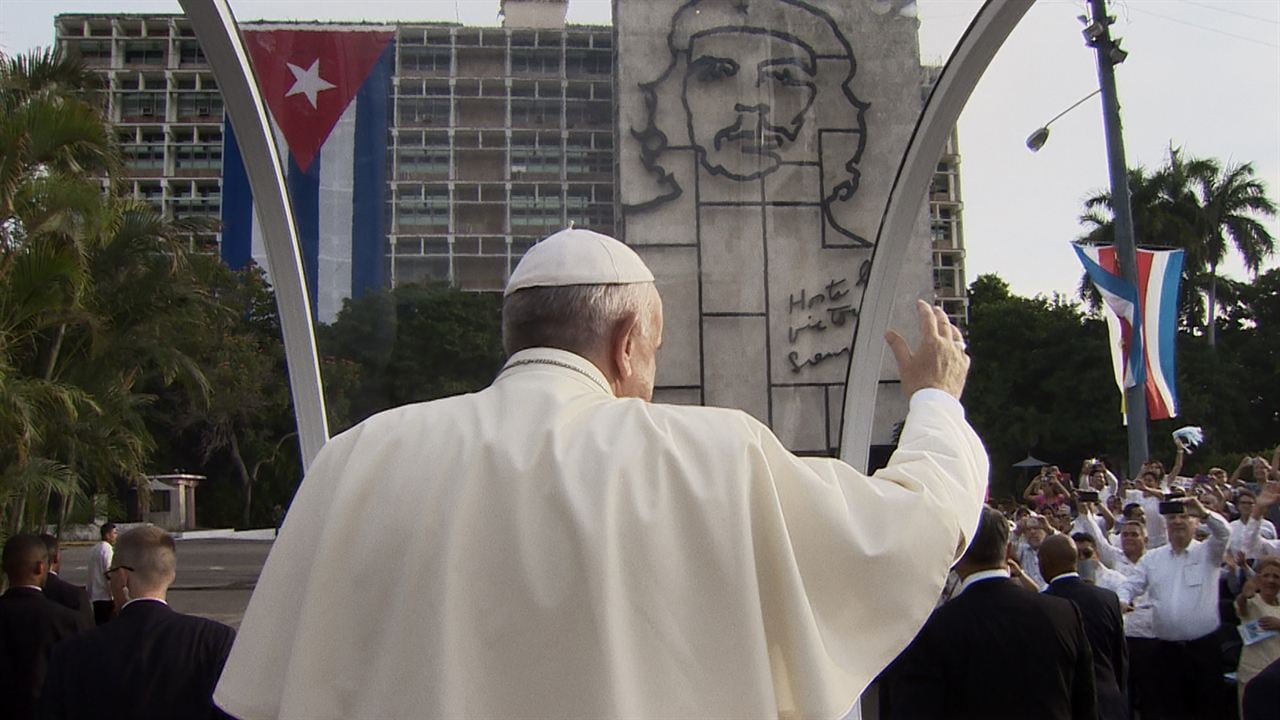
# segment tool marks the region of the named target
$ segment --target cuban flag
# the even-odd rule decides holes
[[[1147,402],[1149,419],[1156,420],[1177,416],[1177,401],[1175,377],[1175,345],[1178,314],[1178,297],[1184,260],[1184,250],[1137,250],[1138,279],[1137,288],[1121,278],[1114,246],[1073,246],[1090,279],[1103,296],[1117,385],[1122,389],[1142,384]]]
[[[394,62],[393,30],[322,30],[299,27],[258,26],[271,29],[245,29],[242,35],[268,109],[277,146],[281,151],[302,254],[308,292],[317,321],[332,322],[346,299],[383,286],[383,267],[389,91]],[[221,253],[229,267],[241,268],[251,260],[266,268],[266,257],[245,168],[234,133],[228,120],[224,125]]]

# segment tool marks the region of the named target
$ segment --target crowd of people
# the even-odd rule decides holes
[[[883,717],[1194,718],[1280,718],[1280,546],[1275,526],[1280,505],[1280,449],[1270,458],[1245,456],[1232,473],[1216,467],[1192,478],[1181,475],[1185,451],[1180,445],[1173,466],[1167,471],[1159,460],[1145,463],[1134,479],[1122,481],[1098,458],[1085,461],[1075,481],[1054,466],[1043,467],[1018,500],[997,500],[984,509],[983,528],[955,569],[934,616],[882,678]],[[998,676],[1015,694],[993,693],[976,679]],[[1049,601],[1048,596],[1066,597],[1076,604],[1076,616]],[[983,690],[970,696],[956,690],[968,680]],[[1078,673],[1085,656],[1092,662],[1092,673]]]
[[[4,718],[62,720],[86,718],[189,718],[196,720],[227,718],[212,702],[212,692],[234,641],[235,630],[218,622],[172,611],[165,598],[176,576],[177,563],[175,538],[160,528],[143,526],[119,535],[113,523],[101,527],[101,541],[90,550],[88,590],[58,578],[61,555],[58,539],[51,535],[18,534],[4,543],[2,563],[9,587],[0,598],[0,701]]]

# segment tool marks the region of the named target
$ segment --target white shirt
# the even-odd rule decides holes
[[[1245,551],[1248,559],[1255,559],[1256,555],[1248,552],[1245,547],[1248,523],[1239,519],[1230,522],[1231,538],[1229,544],[1229,552],[1234,553]],[[1277,536],[1274,524],[1269,520],[1262,518],[1260,528],[1260,538],[1276,541]]]
[[[1167,530],[1164,518],[1159,512],[1160,499],[1149,496],[1144,493],[1138,501],[1144,511],[1145,521],[1148,536],[1147,549],[1152,550],[1168,544]]]
[[[1094,538],[1094,542],[1101,565],[1095,580],[1096,584],[1119,594],[1120,588],[1128,578],[1138,574],[1138,563],[1130,561],[1121,548],[1102,537],[1101,529],[1091,517],[1081,523],[1082,531]],[[1148,597],[1145,593],[1132,600],[1133,610],[1124,614],[1125,637],[1146,638],[1154,638],[1153,610]]]
[[[976,528],[987,480],[988,460],[959,403],[937,390],[916,393],[890,465],[869,477],[834,459],[795,457],[760,422],[737,410],[655,404],[613,397],[601,372],[583,358],[556,349],[517,352],[492,386],[478,393],[404,407],[375,416],[326,443],[302,484],[257,584],[214,697],[219,706],[243,720],[266,718],[733,717],[842,717],[871,680],[903,649],[928,617],[957,553]]]
[[[88,560],[86,587],[91,602],[98,601],[108,601],[112,599],[110,593],[105,573],[111,567],[113,559],[113,546],[104,540],[95,545],[91,550]]]
[[[1196,639],[1213,632],[1219,626],[1218,593],[1219,569],[1230,535],[1226,521],[1214,511],[1208,511],[1205,522],[1211,535],[1204,542],[1193,540],[1184,552],[1175,552],[1171,544],[1148,551],[1141,559],[1134,574],[1126,582],[1118,594],[1122,602],[1131,602],[1146,591],[1154,609],[1154,628],[1156,637],[1162,640],[1181,641]]]
[[[1258,519],[1251,517],[1245,528],[1244,535],[1243,548],[1248,558],[1260,558],[1269,555],[1280,555],[1280,541],[1266,538],[1261,525]],[[1270,523],[1263,517],[1262,522]]]

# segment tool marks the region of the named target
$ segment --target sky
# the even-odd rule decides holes
[[[1098,87],[1094,52],[1084,44],[1077,16],[1085,12],[1084,0],[1038,0],[991,63],[960,118],[959,135],[968,281],[988,272],[998,273],[1018,294],[1074,293],[1082,271],[1068,243],[1083,234],[1078,219],[1085,198],[1109,186],[1100,99],[1094,97],[1052,124],[1050,140],[1038,154],[1028,151],[1023,142],[1032,131]],[[1116,70],[1128,165],[1154,168],[1163,163],[1171,144],[1195,156],[1252,164],[1274,200],[1280,201],[1280,3],[1273,0],[1112,0],[1113,32],[1130,56]],[[498,0],[231,0],[232,9],[241,20],[437,20],[496,25]],[[181,12],[177,0],[0,0],[0,52],[13,53],[53,42],[53,16],[66,12]],[[925,63],[942,64],[981,4],[980,0],[920,0],[921,56]],[[570,0],[569,22],[610,23],[612,0]],[[1242,265],[1234,259],[1226,265],[1227,274],[1245,278]],[[1272,234],[1280,238],[1280,220],[1266,223]]]

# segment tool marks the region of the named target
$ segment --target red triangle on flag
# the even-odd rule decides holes
[[[245,31],[242,35],[264,98],[299,168],[305,172],[311,165],[317,153],[395,34],[387,31],[331,31],[291,29],[264,31]]]

